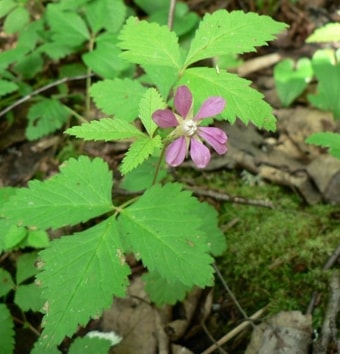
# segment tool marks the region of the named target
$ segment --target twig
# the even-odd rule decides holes
[[[170,0],[170,3],[168,17],[168,27],[171,31],[173,29],[174,17],[176,4],[176,0]]]
[[[188,186],[186,187],[193,191],[195,195],[201,196],[214,198],[214,199],[222,201],[226,201],[241,204],[251,205],[268,208],[273,209],[274,209],[274,206],[272,202],[259,200],[249,199],[244,198],[235,196],[231,196],[227,194],[216,191],[203,189],[203,188]]]
[[[63,78],[48,84],[36,90],[16,101],[12,104],[0,112],[0,117],[4,115],[16,107],[29,100],[34,96],[39,94],[51,88],[70,81],[81,80],[88,78],[89,75],[78,75],[80,76],[70,77],[65,77]],[[90,75],[93,76],[93,74]]]
[[[214,262],[213,266],[215,271],[223,286],[238,309],[243,316],[245,320],[249,320],[249,318],[243,309],[233,293],[226,282],[219,270],[216,264]],[[250,322],[253,328],[255,328],[255,326],[252,321]]]
[[[216,345],[216,349],[218,349],[221,354],[228,354],[228,352],[226,352],[223,348],[218,345],[216,340],[215,339],[211,334],[206,326],[204,322],[202,322],[201,325],[204,331],[214,345]]]
[[[209,354],[211,353],[218,348],[226,343],[247,327],[253,321],[261,317],[267,308],[265,307],[259,310],[251,316],[249,318],[247,321],[245,321],[235,328],[229,332],[208,348],[203,352],[200,354]]]
[[[339,244],[336,249],[333,253],[329,258],[325,264],[322,269],[324,271],[329,270],[333,266],[336,261],[340,256],[340,244]],[[319,295],[319,293],[318,292],[314,292],[312,296],[311,300],[306,311],[306,314],[312,314],[315,304]]]

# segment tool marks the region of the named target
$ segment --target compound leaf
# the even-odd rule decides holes
[[[129,79],[119,79],[117,78],[112,80],[108,79],[98,82],[91,86],[90,93],[97,107],[101,109],[105,114],[118,116],[119,118],[130,122],[136,119],[138,115],[139,102],[146,90],[138,81]]]
[[[263,95],[254,89],[249,87],[250,81],[241,78],[234,74],[224,72],[218,73],[214,69],[200,67],[202,68],[193,68],[186,70],[180,83],[189,86],[194,96],[194,102],[199,105],[210,96],[221,96],[226,99],[227,104],[225,110],[221,113],[222,117],[234,124],[237,117],[245,123],[251,122],[258,127],[273,131],[275,130],[275,118],[272,113],[272,108],[263,99]]]
[[[172,67],[178,69],[181,67],[181,57],[178,43],[178,39],[175,33],[170,31],[167,26],[161,26],[156,23],[149,23],[143,20],[141,21],[135,17],[130,17],[127,21],[120,34],[118,46],[126,52],[122,52],[122,57],[128,60],[129,62],[142,65],[158,65]]]
[[[228,12],[224,10],[220,10],[210,14],[206,14],[201,22],[190,47],[184,66],[186,67],[195,62],[204,59],[227,54],[241,54],[247,52],[255,51],[255,47],[264,45],[269,41],[275,38],[275,34],[283,30],[287,25],[275,21],[271,18],[267,16],[261,16],[253,12],[246,13],[239,11]]]
[[[156,185],[145,192],[137,202],[123,210],[118,220],[121,234],[127,250],[132,251],[141,259],[150,272],[158,272],[163,278],[173,282],[177,281],[189,287],[195,285],[203,287],[213,282],[213,271],[211,264],[213,260],[209,255],[209,251],[205,235],[200,229],[202,219],[195,213],[195,209],[199,207],[199,202],[191,196],[190,192],[182,191],[180,184],[168,184],[164,186]]]
[[[75,126],[66,130],[66,133],[77,137],[86,140],[95,140],[110,141],[119,140],[137,137],[145,135],[134,126],[126,121],[114,118],[103,118],[99,120],[94,120],[89,123],[85,123],[79,126]]]
[[[155,150],[161,148],[162,144],[160,136],[156,136],[153,138],[145,136],[145,137],[140,138],[133,143],[131,145],[122,162],[121,171],[124,175],[131,171],[138,166],[144,161],[151,155],[152,155]]]
[[[111,217],[91,228],[71,236],[66,236],[52,242],[51,247],[40,253],[45,269],[37,276],[43,287],[43,296],[48,302],[48,309],[43,321],[44,330],[40,338],[41,345],[47,349],[61,342],[65,336],[71,336],[76,330],[78,325],[84,325],[89,321],[90,317],[100,314],[102,310],[112,305],[112,296],[124,296],[130,271],[129,267],[125,264],[115,219]]]
[[[19,189],[15,195],[3,206],[1,212],[10,221],[18,223],[26,226],[37,227],[42,229],[53,228],[58,228],[67,225],[74,225],[78,223],[83,222],[109,211],[113,208],[111,200],[112,179],[112,175],[104,161],[98,158],[91,161],[88,157],[82,156],[78,160],[74,159],[67,160],[60,169],[60,173],[43,182],[36,180],[29,182],[29,188],[25,188]]]
[[[10,312],[6,306],[5,304],[0,304],[0,343],[1,352],[4,353],[13,353],[14,351],[14,325],[12,321],[12,317]]]

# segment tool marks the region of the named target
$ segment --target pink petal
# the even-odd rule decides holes
[[[167,109],[163,109],[165,110],[157,110],[152,114],[152,118],[157,125],[162,128],[174,127],[178,125],[178,122],[174,114],[171,110]]]
[[[193,138],[191,139],[190,154],[190,155],[193,161],[198,168],[205,168],[208,164],[210,160],[211,156],[209,149],[199,141]]]
[[[186,145],[186,141],[184,136],[181,136],[181,137],[177,139],[168,146],[166,150],[166,162],[171,166],[175,167],[179,165],[184,161],[186,154],[186,149],[187,151]]]
[[[184,118],[186,118],[189,112],[192,105],[192,95],[188,87],[186,86],[179,86],[177,89],[174,99],[174,105],[177,112]]]
[[[226,144],[228,138],[224,131],[218,128],[212,127],[200,127],[198,131],[198,135],[203,139],[210,145],[212,146],[217,153],[221,155],[225,153],[226,153],[227,149]]]
[[[212,117],[222,112],[223,111],[226,104],[226,102],[223,98],[218,96],[214,96],[209,98],[205,101],[203,103],[199,110],[199,111],[194,118],[194,120],[197,120],[209,117]]]

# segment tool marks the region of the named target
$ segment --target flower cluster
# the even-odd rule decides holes
[[[224,99],[218,96],[210,97],[202,104],[197,114],[193,117],[193,102],[192,95],[188,87],[184,86],[179,86],[175,94],[174,103],[177,114],[169,109],[158,110],[153,113],[152,118],[159,127],[164,128],[175,127],[168,138],[173,141],[166,147],[166,161],[171,166],[177,166],[182,163],[189,152],[192,160],[198,168],[205,168],[208,164],[211,158],[210,150],[203,144],[202,139],[206,142],[220,155],[226,153],[227,149],[226,144],[227,140],[227,136],[223,130],[215,127],[203,127],[199,126],[201,122],[204,118],[212,117],[222,112],[226,103]]]

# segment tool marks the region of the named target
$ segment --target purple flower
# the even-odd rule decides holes
[[[166,160],[169,165],[174,167],[180,165],[184,160],[189,150],[190,157],[198,168],[205,168],[209,163],[211,156],[209,149],[202,143],[202,139],[207,143],[220,155],[226,153],[227,149],[226,144],[227,140],[227,136],[223,130],[215,127],[200,127],[200,122],[205,118],[212,117],[222,112],[226,103],[224,99],[218,96],[210,97],[203,102],[197,114],[193,117],[193,101],[191,92],[187,86],[180,86],[177,90],[174,99],[174,105],[178,114],[171,111],[170,109],[158,110],[153,113],[152,117],[156,124],[161,128],[176,127],[168,137],[173,141],[166,147]]]

